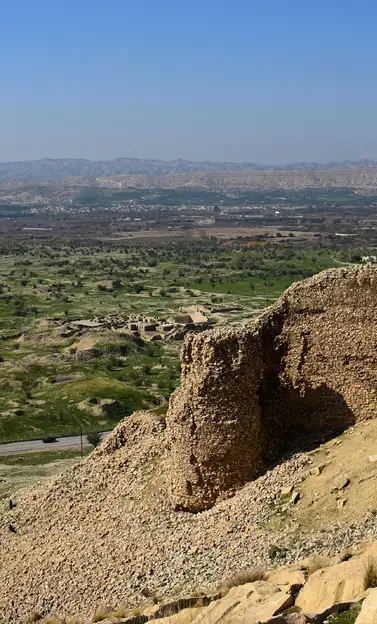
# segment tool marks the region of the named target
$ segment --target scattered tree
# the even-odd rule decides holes
[[[89,444],[90,444],[95,448],[98,446],[101,441],[101,437],[100,433],[96,432],[92,432],[92,433],[87,434],[86,438]]]

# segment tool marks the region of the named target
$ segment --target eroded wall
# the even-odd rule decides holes
[[[218,330],[187,336],[182,351],[182,372],[181,387],[172,396],[167,417],[167,451],[166,467],[171,501],[176,508],[198,511],[211,507],[219,498],[232,494],[235,489],[257,474],[263,465],[275,458],[291,443],[316,431],[339,430],[359,420],[375,417],[377,409],[377,269],[372,266],[332,269],[290,287],[271,308],[266,311],[252,328]]]

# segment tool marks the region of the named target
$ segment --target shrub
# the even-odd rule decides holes
[[[89,444],[91,444],[94,448],[98,446],[101,441],[101,437],[100,433],[96,432],[92,432],[92,433],[87,434],[86,438]]]
[[[333,613],[328,617],[328,624],[354,624],[361,610],[362,605],[362,601],[350,606],[350,609],[343,611],[340,610]]]
[[[27,621],[28,623],[29,624],[33,624],[40,621],[42,619],[42,615],[36,612],[33,612],[29,617]]]
[[[111,617],[113,613],[113,610],[109,607],[100,607],[95,613],[93,617],[92,622],[94,623],[102,621]]]
[[[268,554],[269,558],[273,560],[279,558],[284,558],[287,554],[287,549],[283,547],[279,547],[275,545],[270,545],[268,549]]]
[[[369,558],[367,562],[364,574],[364,586],[365,590],[371,588],[377,587],[377,561],[373,558]]]
[[[124,618],[128,617],[129,613],[129,608],[125,605],[119,605],[115,610],[113,614],[113,617],[120,618]]]
[[[253,568],[241,571],[233,575],[227,579],[221,584],[219,588],[223,596],[225,596],[231,588],[237,586],[242,585],[260,580],[267,580],[267,573],[263,569],[259,568]]]

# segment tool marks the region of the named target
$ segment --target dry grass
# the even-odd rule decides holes
[[[366,564],[364,575],[364,586],[365,590],[377,587],[377,562],[375,558],[370,557]]]
[[[112,617],[120,618],[124,618],[129,616],[130,613],[130,609],[125,605],[119,605],[112,614]]]
[[[79,620],[73,617],[65,617],[61,618],[56,616],[48,616],[48,617],[42,620],[41,624],[83,624]]]
[[[321,569],[328,567],[331,563],[329,558],[324,556],[316,555],[307,560],[305,567],[307,568],[309,576],[318,570]]]
[[[241,571],[233,575],[220,584],[219,589],[224,597],[232,587],[243,585],[248,583],[252,583],[256,581],[267,580],[268,576],[264,570],[260,568],[252,568],[247,570]]]
[[[33,624],[40,621],[42,618],[42,617],[39,613],[35,612],[28,617],[27,624]]]
[[[109,607],[103,606],[98,609],[95,613],[92,620],[93,623],[100,622],[111,617],[113,615],[114,611],[113,609]]]

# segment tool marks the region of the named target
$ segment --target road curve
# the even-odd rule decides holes
[[[5,443],[0,444],[0,456],[31,453],[35,452],[50,451],[79,450],[81,446],[81,436],[73,436],[57,438],[57,442],[51,443],[43,443],[42,440],[35,440]],[[87,442],[85,434],[83,435],[83,447],[87,448],[91,445]],[[103,440],[110,432],[108,431],[100,434]]]

